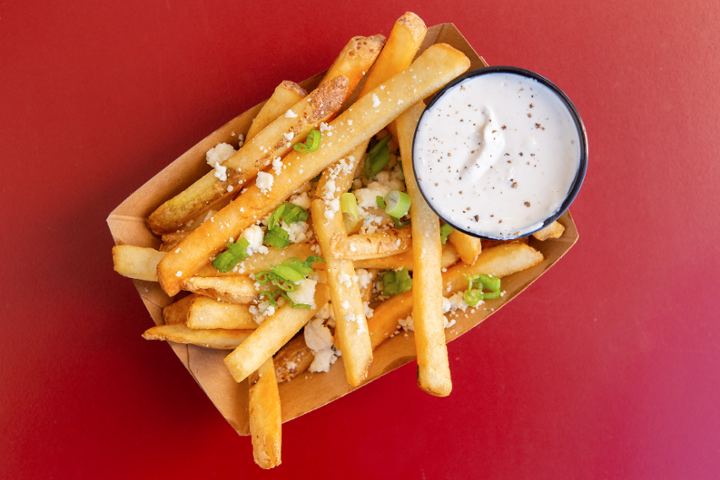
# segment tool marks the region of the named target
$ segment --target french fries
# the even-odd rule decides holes
[[[162,205],[148,217],[148,226],[156,235],[174,231],[188,220],[211,208],[236,188],[240,188],[277,157],[282,157],[292,150],[292,146],[304,138],[310,130],[329,118],[340,109],[348,94],[349,83],[346,77],[338,76],[328,80],[291,108],[294,116],[283,115],[277,118],[249,141],[239,150],[222,164],[226,171],[224,180],[214,178],[211,172],[180,194]]]
[[[254,137],[263,129],[284,113],[308,94],[301,86],[294,82],[290,81],[283,81],[274,91],[272,95],[263,106],[258,114],[253,121],[245,137],[245,141],[249,141]]]
[[[337,259],[346,260],[364,260],[376,258],[382,258],[403,253],[412,248],[411,229],[407,228],[393,228],[369,234],[361,234],[348,236],[344,235],[337,235],[332,238],[330,248],[332,253]]]
[[[267,359],[271,357],[298,332],[329,299],[326,287],[321,284],[317,284],[315,292],[315,308],[308,309],[294,308],[287,304],[277,310],[273,315],[268,318],[241,344],[229,355],[223,360],[236,382],[241,382],[262,365]]]
[[[249,376],[249,426],[253,447],[253,454],[255,462],[263,469],[273,468],[281,464],[281,427],[282,421],[280,400],[273,361],[273,357],[269,357],[256,372]]]
[[[124,276],[135,279],[149,281],[157,281],[157,266],[161,259],[165,256],[165,252],[159,252],[153,249],[127,245],[119,245],[112,248],[113,263],[115,271]]]
[[[259,292],[255,287],[255,282],[247,276],[243,275],[234,275],[236,276],[213,277],[192,277],[185,280],[182,285],[183,290],[188,291],[229,303],[243,304],[247,304],[255,300]]]
[[[453,229],[448,236],[448,241],[454,245],[463,262],[469,265],[474,263],[481,251],[481,239],[469,235],[455,229]]]
[[[418,187],[413,174],[412,151],[412,142],[416,126],[425,106],[421,101],[396,119],[396,126],[403,168],[406,173],[406,181],[407,189],[412,201],[410,211],[413,245],[412,245],[415,268],[413,274],[413,312],[418,370],[418,384],[422,390],[436,396],[448,396],[452,389],[447,349],[445,341],[442,293],[441,262],[442,252],[439,219],[425,201]]]
[[[492,281],[492,294],[481,294],[477,283],[468,285],[467,276],[481,274],[502,277],[536,265],[544,258],[523,239],[515,242],[487,242],[453,231],[444,246],[440,241],[440,221],[425,202],[414,181],[411,151],[413,132],[424,107],[423,100],[468,68],[469,60],[460,52],[444,44],[433,45],[412,62],[424,38],[426,27],[418,16],[408,12],[396,22],[386,44],[383,35],[352,38],[310,95],[294,82],[284,81],[258,112],[246,135],[244,146],[223,163],[228,180],[216,178],[214,170],[152,213],[147,222],[162,239],[160,250],[122,246],[113,248],[114,267],[123,276],[155,282],[169,295],[191,292],[163,309],[164,324],[146,330],[144,338],[231,351],[223,361],[235,382],[249,381],[249,425],[255,462],[265,469],[281,464],[281,410],[278,383],[291,380],[309,368],[314,372],[327,371],[341,353],[347,382],[354,387],[366,382],[374,350],[401,328],[414,331],[420,389],[437,396],[447,396],[452,390],[445,333],[455,322],[444,317],[444,312],[466,308],[476,300],[504,295]],[[406,189],[411,199],[409,228],[391,227],[398,221],[368,203],[377,194]],[[345,227],[338,202],[344,192],[362,190],[356,198],[363,222]],[[291,149],[314,127],[322,131],[322,141],[305,152]],[[366,171],[361,171],[371,137],[379,140],[389,133],[394,139],[373,149]],[[563,225],[554,224],[533,236],[540,240],[562,235]],[[343,198],[343,208],[356,220],[351,197]],[[412,289],[406,272],[390,275],[382,270],[412,270]],[[293,269],[310,280],[299,281],[282,268]],[[246,251],[237,249],[241,236],[250,243]],[[226,253],[212,266],[211,261],[232,243]],[[285,230],[285,237],[272,230],[275,224]],[[381,350],[377,355],[385,361],[388,351]],[[470,288],[468,295],[451,295]],[[245,115],[240,131],[248,127]],[[318,183],[308,181],[321,173]]]
[[[403,269],[414,270],[413,252],[411,250],[402,253],[385,257],[365,260],[358,260],[353,262],[356,268],[387,270],[396,270]],[[447,242],[442,249],[441,268],[448,268],[458,261],[459,257],[454,247]]]
[[[242,231],[256,221],[267,216],[288,196],[331,164],[369,138],[411,106],[436,91],[448,82],[468,69],[470,62],[464,54],[445,44],[436,44],[425,50],[409,68],[358,100],[353,106],[335,119],[331,124],[336,140],[322,144],[320,148],[310,153],[293,152],[283,159],[284,168],[274,177],[273,184],[277,186],[267,190],[252,184],[241,196],[217,213],[214,222],[205,222],[182,241],[177,250],[168,252],[158,265],[158,279],[163,290],[171,296],[178,293],[183,280],[192,276],[216,254],[222,250],[231,237],[236,239]]]
[[[324,253],[327,264],[327,277],[336,323],[336,332],[339,343],[339,348],[343,355],[346,377],[349,384],[355,386],[359,385],[367,376],[372,359],[372,352],[365,314],[358,284],[353,280],[355,276],[355,271],[351,261],[337,259],[329,248],[333,236],[344,231],[340,215],[334,215],[328,220],[325,216],[325,204],[323,200],[315,199],[310,207],[315,230]]]
[[[240,345],[252,334],[253,330],[231,330],[225,329],[197,330],[191,329],[183,324],[177,324],[173,325],[159,325],[146,330],[142,336],[147,340],[154,340],[169,341],[174,343],[187,344],[191,344],[213,349],[226,350],[231,350],[236,348]]]
[[[565,230],[565,227],[557,221],[554,222],[542,229],[536,232],[531,235],[538,240],[543,241],[553,238],[559,238]]]
[[[257,324],[254,320],[253,316],[250,312],[248,305],[244,305],[224,303],[198,294],[188,305],[186,325],[192,329],[236,329],[253,330],[257,328]]]

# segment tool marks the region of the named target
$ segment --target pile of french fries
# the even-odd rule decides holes
[[[190,292],[163,309],[165,323],[146,330],[143,338],[232,350],[224,362],[237,383],[248,379],[250,428],[255,462],[265,469],[281,464],[281,407],[277,383],[290,380],[306,371],[323,371],[315,363],[322,355],[327,362],[341,356],[348,384],[358,386],[367,379],[375,348],[399,331],[400,324],[414,328],[420,389],[437,396],[449,396],[452,387],[445,336],[447,298],[468,288],[468,276],[482,274],[503,277],[539,264],[544,257],[524,241],[483,243],[478,239],[453,230],[443,243],[440,221],[420,195],[412,171],[412,138],[426,98],[469,68],[467,56],[445,44],[432,45],[415,59],[427,31],[420,17],[408,12],[395,22],[390,36],[353,37],[343,49],[316,89],[309,93],[293,82],[283,81],[257,115],[238,149],[224,147],[225,158],[212,151],[207,155],[213,169],[180,194],[162,204],[147,220],[149,228],[163,240],[159,250],[125,245],[113,247],[114,269],[129,278],[158,282],[169,296]],[[346,227],[339,204],[342,195],[366,187],[377,178],[363,178],[363,164],[371,140],[393,135],[387,145],[392,159],[387,166],[410,197],[409,226],[393,226],[393,219],[379,208],[363,207],[374,228]],[[286,202],[302,206],[310,214],[305,225],[284,248],[266,245],[249,247],[252,254],[229,272],[220,272],[211,263],[232,241],[248,237],[250,230],[267,234],[268,217]],[[290,259],[304,260],[320,255],[302,284],[310,294],[302,301],[282,301],[270,306],[264,293],[268,286],[258,281],[264,273]],[[384,271],[411,270],[413,288],[393,296],[384,296],[381,286]],[[563,226],[557,223],[536,234],[537,239],[558,238]],[[322,142],[313,152],[307,146],[311,130],[319,130]],[[308,347],[312,331],[324,338],[324,351]],[[356,101],[348,105],[348,100],[357,89]]]

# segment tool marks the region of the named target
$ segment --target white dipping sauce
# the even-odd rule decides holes
[[[535,79],[512,73],[496,72],[468,78],[446,91],[421,117],[414,144],[414,166],[419,185],[425,197],[439,215],[453,225],[476,235],[493,238],[512,238],[532,233],[559,210],[573,184],[580,165],[581,143],[578,130],[570,111],[557,94]]]

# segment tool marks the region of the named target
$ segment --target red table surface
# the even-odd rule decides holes
[[[135,0],[120,2],[0,2],[0,142],[3,168],[0,207],[2,269],[0,313],[0,478],[310,478],[631,478],[720,478],[720,345],[720,253],[716,236],[720,219],[720,96],[718,92],[720,3],[707,1],[416,1],[317,2],[312,3]],[[514,65],[540,72],[564,89],[580,111],[589,134],[590,160],[585,184],[571,209],[581,235],[578,244],[545,276],[495,316],[449,346],[454,389],[450,398],[433,398],[417,389],[413,363],[338,401],[283,426],[283,466],[265,473],[253,463],[250,438],[237,436],[166,345],[139,337],[152,323],[131,282],[113,272],[110,252],[112,240],[104,220],[112,209],[158,171],[223,123],[269,96],[281,79],[302,80],[327,67],[352,35],[388,34],[395,19],[407,10],[415,11],[430,25],[452,21],[488,63]]]

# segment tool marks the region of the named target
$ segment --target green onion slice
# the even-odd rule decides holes
[[[453,230],[451,226],[447,224],[444,224],[440,229],[441,242],[443,245],[446,244],[448,236],[452,231]]]
[[[341,210],[343,218],[343,223],[346,231],[349,233],[355,228],[359,220],[359,214],[356,196],[352,193],[343,193],[341,197]]]
[[[364,172],[366,177],[370,178],[374,176],[384,168],[390,160],[389,151],[387,145],[391,138],[391,135],[386,135],[368,151],[364,165]]]
[[[307,220],[309,216],[309,212],[298,205],[288,202],[283,202],[270,216],[268,220],[268,229],[272,229],[277,225],[278,225],[281,219],[287,224],[298,222],[303,222]]]
[[[284,279],[277,274],[272,271],[264,270],[255,275],[255,280],[260,283],[264,284],[270,281],[276,286],[285,291],[290,292],[295,291],[295,286],[293,282],[289,282]]]
[[[287,231],[280,227],[276,225],[268,230],[264,237],[264,243],[277,248],[284,248],[290,244],[289,235]]]
[[[271,305],[276,307],[277,303],[275,299],[276,296],[279,295],[285,299],[291,306],[291,308],[296,308],[311,309],[311,306],[307,304],[295,303],[290,298],[284,291],[280,290],[271,291],[267,290],[259,294],[260,297],[267,297],[268,301]]]
[[[398,271],[389,271],[384,274],[382,279],[383,281],[383,295],[388,296],[393,296],[409,290],[412,288],[412,280],[409,275],[409,272],[406,268]]]
[[[241,262],[248,256],[246,250],[249,245],[248,239],[242,238],[236,243],[231,242],[227,244],[228,249],[216,257],[212,262],[213,267],[224,273],[228,272]]]
[[[385,212],[392,217],[399,218],[407,214],[411,205],[411,198],[407,193],[396,190],[391,190],[386,196],[384,200],[386,205]]]
[[[297,143],[293,146],[294,150],[303,153],[307,153],[316,151],[320,147],[321,139],[322,135],[320,131],[316,129],[312,129],[308,134],[305,143]]]
[[[478,275],[468,275],[464,277],[469,281],[468,288],[464,294],[464,299],[467,304],[471,306],[475,306],[482,300],[487,300],[499,298],[501,295],[501,278],[479,273]],[[483,293],[482,289],[491,290]]]

